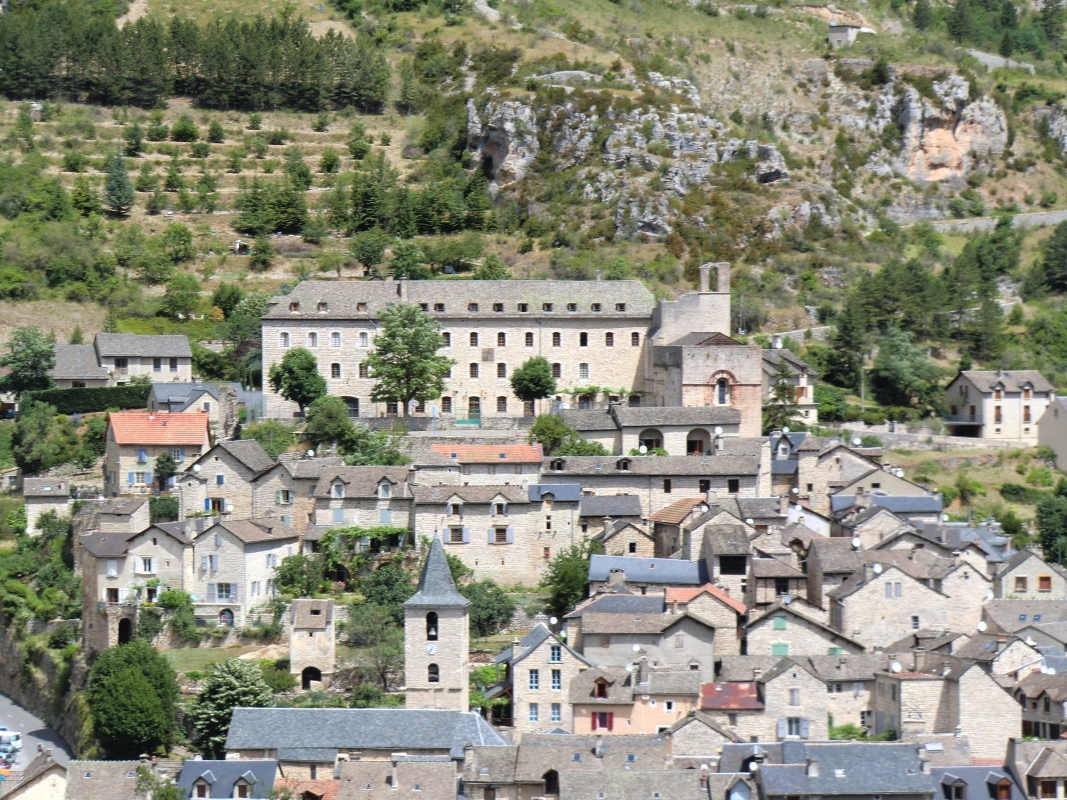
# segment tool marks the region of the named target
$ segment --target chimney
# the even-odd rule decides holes
[[[775,334],[772,340],[772,347],[775,349],[782,349],[782,339],[781,335]]]
[[[854,506],[855,510],[861,510],[871,508],[871,497],[860,489],[857,489],[857,493],[855,497]]]
[[[612,521],[610,516],[604,516],[603,521],[603,528],[606,537],[611,529]]]
[[[721,452],[723,449],[723,436],[715,436],[715,450]]]
[[[638,663],[638,685],[647,685],[649,682],[649,669],[647,656],[642,656]]]
[[[806,775],[809,777],[819,777],[819,765],[817,760],[811,759],[807,759]]]
[[[706,263],[699,266],[698,270],[699,274],[699,293],[708,293],[710,290],[710,279],[711,263]]]
[[[609,573],[609,584],[613,586],[624,587],[626,584],[625,571],[618,568],[612,568]]]
[[[396,758],[392,758],[391,761],[391,789],[395,791],[398,789],[398,762]]]
[[[730,293],[730,264],[727,262],[719,262],[713,265],[717,268],[717,291],[720,293]]]
[[[789,496],[786,494],[782,494],[784,495],[779,496],[779,511],[780,515],[787,515],[789,510]]]
[[[605,751],[603,736],[601,735],[597,735],[593,751],[594,756],[598,759],[602,759],[604,755]]]
[[[925,650],[921,648],[914,650],[914,670],[917,672],[922,672],[925,665]]]
[[[959,724],[955,727],[954,736],[956,738],[962,738],[962,728]]]
[[[753,679],[758,680],[762,675],[762,667],[753,667]]]
[[[707,765],[702,765],[702,770],[701,775],[700,786],[702,790],[707,789],[708,783],[708,769]]]

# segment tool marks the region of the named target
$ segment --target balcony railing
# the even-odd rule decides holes
[[[955,415],[947,415],[941,418],[945,424],[961,424],[965,423],[982,424],[982,421],[980,415],[974,414],[959,414]]]

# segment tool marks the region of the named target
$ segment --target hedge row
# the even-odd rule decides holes
[[[20,406],[26,408],[33,401],[44,402],[54,406],[58,413],[68,415],[72,414],[105,411],[109,409],[129,409],[146,408],[151,385],[128,385],[124,386],[84,388],[53,389],[24,393],[20,399]]]

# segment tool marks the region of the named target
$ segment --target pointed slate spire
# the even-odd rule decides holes
[[[470,601],[459,593],[454,582],[440,538],[434,535],[421,575],[417,591],[412,597],[403,604],[406,607],[467,607]]]

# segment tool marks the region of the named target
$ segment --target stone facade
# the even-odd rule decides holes
[[[608,532],[600,534],[596,538],[604,545],[604,553],[610,555],[626,555],[641,558],[653,558],[655,554],[655,544],[653,538],[644,528],[632,523],[612,523]]]
[[[554,636],[550,634],[508,664],[508,674],[512,682],[512,725],[518,733],[546,733],[555,728],[572,731],[575,725],[572,706],[568,699],[568,691],[572,678],[591,665]]]
[[[951,598],[891,566],[882,566],[881,572],[875,572],[872,565],[867,565],[861,575],[854,576],[829,593],[831,627],[849,637],[863,643],[869,647],[883,647],[895,642],[912,631],[922,628],[949,629],[954,609]]]
[[[221,445],[217,445],[195,461],[177,481],[180,487],[179,495],[184,516],[212,513],[232,519],[247,519],[255,516],[253,497],[253,478],[259,473],[236,457]]]
[[[672,755],[676,758],[702,759],[706,762],[718,757],[724,744],[730,741],[723,728],[711,719],[712,715],[702,711],[692,711],[671,730]]]
[[[623,666],[634,661],[636,647],[653,665],[678,667],[699,670],[704,681],[714,680],[717,630],[689,612],[672,621],[668,615],[650,625],[660,629],[653,631],[630,624],[633,614],[594,614],[582,618],[582,655],[592,662],[600,665]],[[724,638],[731,638],[736,634],[733,627],[724,630]]]
[[[44,513],[53,512],[59,517],[70,516],[71,489],[69,481],[64,477],[44,478],[28,477],[23,480],[24,505],[26,517],[26,531],[29,536],[39,535],[38,520]]]
[[[998,598],[1030,599],[1051,599],[1060,600],[1067,599],[1067,574],[1057,565],[1050,565],[1034,552],[1025,550],[1012,557],[997,574],[994,589]]]
[[[864,652],[864,646],[841,635],[825,625],[810,619],[783,604],[775,604],[761,616],[750,621],[745,627],[746,652],[750,655],[800,656],[807,655],[837,655]]]
[[[132,412],[115,412],[110,415],[104,454],[105,491],[108,496],[115,497],[121,494],[152,494],[158,483],[158,476],[154,475],[155,459],[164,452],[170,453],[178,465],[179,474],[210,448],[208,418],[206,414],[152,414]],[[123,429],[117,433],[116,425],[120,425]]]
[[[336,668],[336,637],[333,599],[293,599],[289,609],[290,625],[289,649],[290,673],[297,677],[303,689],[318,689],[327,688]]]
[[[824,515],[830,512],[830,495],[881,468],[878,463],[844,445],[839,445],[822,451],[815,449],[801,449],[798,453],[797,482],[798,500],[807,502],[811,510]],[[871,481],[881,483],[880,478],[876,476]]]
[[[1055,396],[1055,388],[1036,370],[1014,370],[1009,372],[998,371],[963,371],[946,387],[944,404],[948,411],[945,421],[950,434],[986,438],[1022,440],[1036,445],[1038,441],[1038,422]]]

